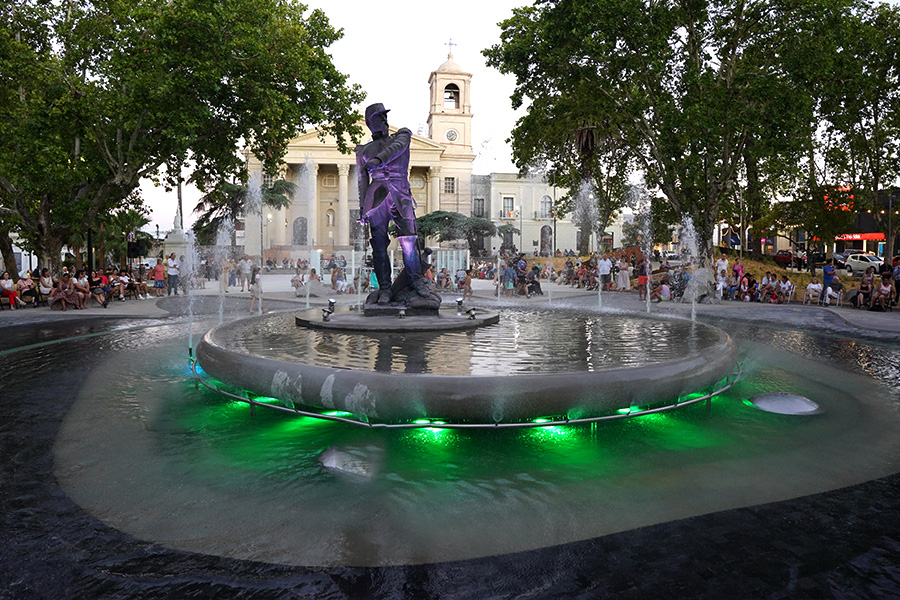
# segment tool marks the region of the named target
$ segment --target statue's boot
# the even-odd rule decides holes
[[[384,305],[389,304],[391,300],[391,271],[390,260],[387,251],[388,241],[372,238],[370,241],[373,252],[373,268],[379,287],[379,292],[377,300],[377,304]]]
[[[419,296],[427,299],[431,294],[426,281],[422,275],[421,259],[418,247],[418,236],[400,236],[398,240],[402,249],[404,266],[411,284]]]

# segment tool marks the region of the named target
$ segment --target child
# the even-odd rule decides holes
[[[260,313],[265,311],[263,303],[260,268],[258,266],[254,266],[251,271],[250,278],[250,288],[251,300],[249,312],[252,314],[254,311],[254,305],[257,300],[259,301],[259,311]]]

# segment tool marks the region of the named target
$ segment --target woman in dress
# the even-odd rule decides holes
[[[65,311],[71,306],[77,309],[82,308],[80,294],[75,288],[74,282],[68,272],[64,272],[62,278],[58,283],[50,298],[50,305],[51,309],[56,309],[55,306],[59,309]]]
[[[869,305],[874,287],[874,267],[868,267],[862,277],[859,285],[857,289],[857,293],[853,301],[856,308],[861,308]]]
[[[19,295],[24,301],[29,302],[36,308],[38,300],[38,293],[34,283],[28,275],[20,275],[19,279],[16,284],[16,288]]]
[[[57,282],[51,276],[48,268],[43,268],[40,273],[39,290],[42,296],[49,297],[54,291]]]
[[[24,307],[25,303],[20,299],[17,291],[15,282],[11,279],[8,271],[3,271],[0,275],[0,296],[8,297],[11,309],[14,310],[18,307]]]
[[[619,258],[617,265],[618,269],[619,269],[616,277],[617,285],[617,291],[627,291],[629,288],[629,263],[624,253],[622,253]]]

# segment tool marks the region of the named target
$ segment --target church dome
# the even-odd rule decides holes
[[[448,73],[452,73],[463,74],[466,72],[454,61],[452,53],[450,53],[447,60],[437,69],[437,72]]]

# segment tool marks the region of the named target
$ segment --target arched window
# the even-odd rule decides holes
[[[451,83],[444,88],[444,108],[460,109],[460,91],[458,85]]]
[[[540,218],[546,219],[551,217],[552,204],[552,200],[550,196],[545,195],[541,198],[540,205]]]

